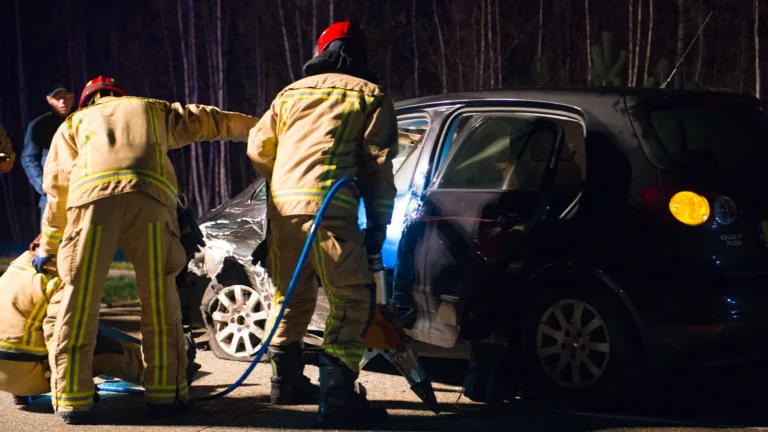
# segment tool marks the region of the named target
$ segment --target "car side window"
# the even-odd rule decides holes
[[[394,173],[398,172],[399,168],[408,158],[422,143],[430,124],[428,116],[420,115],[422,116],[408,117],[398,120],[398,153],[397,157],[393,159],[393,163]]]
[[[468,114],[453,120],[459,124],[453,138],[452,147],[457,146],[455,152],[449,159],[437,186],[438,189],[451,189],[512,190],[523,189],[538,190],[552,151],[560,133],[560,127],[554,123],[534,116],[515,116],[495,114]]]
[[[249,200],[249,203],[252,204],[256,203],[265,202],[267,199],[267,189],[266,187],[263,183],[259,188],[254,191]]]

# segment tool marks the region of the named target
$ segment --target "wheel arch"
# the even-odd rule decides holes
[[[654,358],[650,334],[642,316],[631,300],[626,294],[619,283],[604,271],[596,266],[575,263],[568,261],[561,261],[547,264],[529,272],[521,281],[519,288],[514,294],[515,313],[511,314],[514,328],[521,327],[525,308],[533,299],[535,294],[554,281],[577,278],[586,282],[592,282],[594,286],[600,287],[615,296],[624,307],[630,318],[632,325],[632,332],[640,343],[646,365],[650,367],[654,364]]]

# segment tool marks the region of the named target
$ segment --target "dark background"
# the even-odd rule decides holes
[[[44,96],[56,82],[65,83],[78,97],[86,81],[100,74],[113,76],[128,94],[192,103],[210,104],[260,117],[280,88],[303,75],[300,68],[309,57],[318,35],[332,21],[355,20],[366,30],[372,49],[371,66],[396,100],[427,94],[503,87],[612,85],[659,86],[668,76],[710,12],[714,11],[699,40],[692,45],[669,87],[723,89],[755,95],[757,90],[755,8],[759,9],[761,46],[768,44],[765,35],[768,0],[588,0],[588,27],[585,0],[201,0],[0,0],[0,116],[19,156],[27,123],[48,109]],[[179,175],[181,190],[189,195],[198,216],[242,190],[255,176],[241,143],[199,143],[170,154]],[[38,200],[18,160],[11,174],[0,176],[0,242],[26,243],[36,236],[39,223]],[[587,60],[587,45],[591,47],[591,68]],[[653,24],[648,57],[649,22]],[[628,68],[636,53],[636,68]],[[643,14],[638,28],[638,6]]]

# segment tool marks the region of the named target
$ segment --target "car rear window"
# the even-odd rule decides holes
[[[666,103],[639,104],[642,114],[640,118],[642,127],[647,133],[643,136],[662,148],[675,163],[683,165],[692,164],[694,159],[699,160],[703,158],[716,162],[718,168],[728,170],[749,167],[763,166],[768,155],[768,116],[762,106],[745,99],[703,98]]]

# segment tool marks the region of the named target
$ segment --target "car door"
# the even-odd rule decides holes
[[[529,239],[534,238],[539,226],[552,213],[553,205],[562,206],[560,194],[554,194],[560,159],[569,154],[566,142],[566,131],[579,122],[565,117],[508,109],[467,109],[457,112],[446,120],[444,137],[435,175],[422,197],[419,210],[406,227],[401,247],[401,258],[409,262],[396,270],[396,282],[401,284],[410,271],[413,301],[418,311],[411,335],[418,340],[440,346],[451,347],[457,339],[465,306],[468,301],[482,293],[490,269],[502,259],[522,260],[531,248]]]

